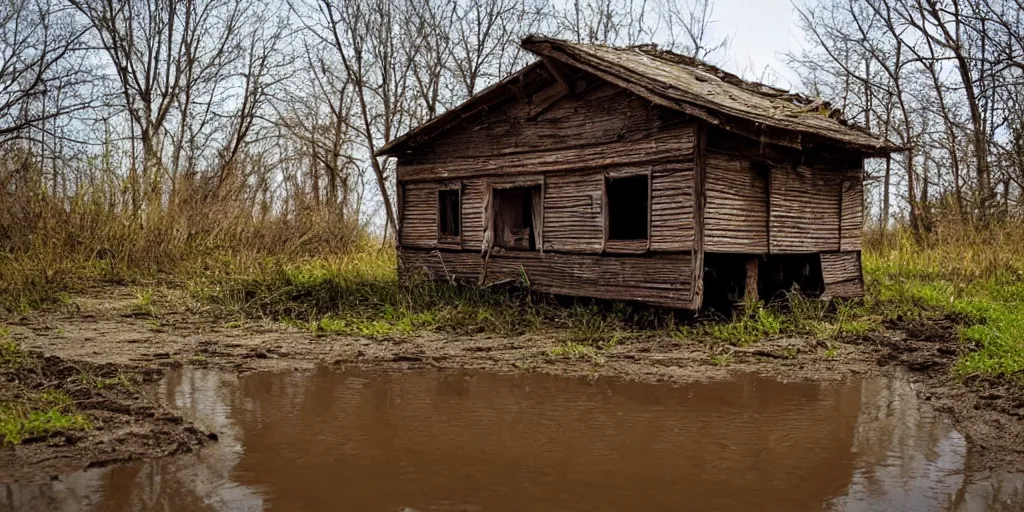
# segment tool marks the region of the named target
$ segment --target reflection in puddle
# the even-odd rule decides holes
[[[672,387],[611,380],[586,380],[537,375],[505,375],[471,372],[416,372],[375,374],[361,371],[257,374],[241,377],[214,371],[185,369],[169,375],[160,391],[165,399],[220,433],[222,441],[196,454],[77,473],[46,484],[0,485],[0,511],[19,510],[380,510],[454,511],[555,510],[956,510],[1018,510],[1024,507],[1024,476],[966,474],[967,453],[965,439],[942,418],[919,405],[909,382],[900,376],[831,383],[784,383],[746,375],[729,381]]]

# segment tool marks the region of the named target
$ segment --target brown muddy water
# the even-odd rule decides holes
[[[730,510],[943,511],[1024,510],[1024,474],[972,473],[965,439],[943,418],[918,401],[908,378],[900,376],[819,383],[788,383],[752,376],[675,387],[606,379],[592,380],[531,374],[512,375],[465,372],[372,373],[355,370],[249,374],[241,377],[218,371],[185,368],[171,373],[157,390],[164,399],[219,433],[221,441],[192,455],[97,469],[64,476],[45,484],[0,484],[0,511],[240,510],[463,511],[595,511]]]

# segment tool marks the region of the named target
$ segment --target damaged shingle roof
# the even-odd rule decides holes
[[[723,128],[755,136],[755,131],[766,141],[801,147],[805,134],[872,156],[881,156],[901,149],[892,143],[876,137],[863,128],[847,121],[841,110],[834,108],[827,102],[743,79],[696,59],[660,49],[651,45],[624,48],[571,42],[542,36],[527,36],[522,43],[523,48],[543,58],[586,71],[629,90],[653,103],[697,117]],[[419,142],[460,117],[459,113],[476,103],[496,95],[507,80],[475,96],[459,107],[427,123],[380,149],[377,154],[394,154],[415,136]],[[764,137],[769,128],[786,133],[780,138]]]

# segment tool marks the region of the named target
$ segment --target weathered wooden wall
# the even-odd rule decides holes
[[[487,263],[484,283],[520,279],[524,273],[534,289],[555,294],[626,300],[636,300],[658,305],[683,308],[689,307],[691,298],[692,259],[689,254],[662,255],[654,257],[609,256],[530,252],[513,255],[492,255]],[[404,277],[423,270],[432,278],[454,278],[478,283],[484,268],[484,259],[478,254],[464,251],[420,250],[402,248],[400,252],[400,272]]]
[[[862,237],[865,213],[864,208],[864,202],[863,173],[847,171],[848,180],[841,182],[840,230],[840,251],[858,251],[862,249]]]
[[[863,218],[863,183],[862,160],[849,156],[812,153],[808,155],[793,154],[776,150],[766,151],[753,141],[740,139],[721,130],[709,132],[709,145],[706,168],[706,200],[704,232],[704,249],[709,252],[740,253],[804,253],[828,251],[854,251],[860,249]],[[805,160],[814,162],[813,167],[799,164]]]
[[[403,188],[402,201],[402,219],[400,235],[400,245],[409,247],[430,248],[437,246],[437,191],[440,183],[434,182],[426,182],[424,183],[410,183],[400,184]]]
[[[767,173],[755,171],[750,160],[733,157],[725,154],[711,151],[707,154],[706,167],[706,207],[704,213],[704,250],[710,252],[761,254],[768,252],[768,198]]]
[[[780,167],[772,170],[769,189],[770,213],[770,252],[775,253],[790,253],[836,251],[846,248],[859,248],[863,213],[862,175],[861,171],[824,170],[801,167],[790,168]]]
[[[487,280],[517,278],[522,265],[536,288],[554,293],[635,300],[689,308],[700,304],[699,282],[704,252],[754,254],[827,252],[834,255],[858,255],[856,276],[849,269],[851,256],[824,256],[822,266],[832,265],[826,287],[833,296],[857,296],[863,285],[859,271],[863,206],[863,186],[859,160],[844,155],[807,158],[808,165],[798,165],[806,155],[776,153],[717,129],[706,131],[706,152],[699,155],[696,124],[593,77],[577,76],[572,95],[555,83],[497,104],[438,135],[418,152],[404,154],[398,162],[397,175],[402,197],[400,240],[404,273],[418,266],[434,273],[445,271],[474,280],[479,279],[487,197],[490,188],[524,180],[544,186],[542,254],[492,255]],[[652,178],[649,254],[642,257],[611,256],[612,247],[605,241],[604,184],[608,174],[647,173]],[[454,183],[462,189],[461,251],[423,252],[437,247],[437,188]]]
[[[643,142],[682,121],[677,113],[660,108],[625,90],[591,76],[577,77],[576,87],[584,90],[574,94],[565,94],[557,82],[520,100],[514,97],[500,104],[488,107],[485,114],[457,125],[439,135],[412,158],[418,163],[435,163],[461,160],[490,159],[497,156],[577,149],[582,147],[614,143]]]
[[[820,254],[823,280],[825,285],[824,298],[863,298],[863,283],[860,251],[849,251],[847,252],[829,252]]]
[[[693,249],[693,218],[692,213],[694,124],[619,88],[584,75],[575,84],[586,83],[581,93],[565,94],[557,83],[528,96],[525,101],[512,100],[491,107],[486,113],[441,134],[416,155],[399,159],[397,173],[403,196],[400,245],[421,248],[435,248],[436,212],[430,205],[438,180],[459,180],[462,187],[462,248],[479,251],[483,242],[485,197],[490,185],[520,176],[539,177],[545,185],[543,250],[596,254],[604,248],[603,192],[605,173],[637,172],[650,173],[652,180],[651,252],[679,252]]]
[[[587,253],[600,253],[603,243],[603,174],[599,171],[560,173],[547,176],[545,183],[544,218],[544,250]]]
[[[690,251],[694,249],[694,169],[692,157],[679,163],[654,166],[652,170],[652,185],[650,251],[661,252]]]

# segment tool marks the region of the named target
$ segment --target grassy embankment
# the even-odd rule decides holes
[[[297,218],[252,220],[251,210],[224,205],[214,212],[193,207],[129,217],[112,211],[101,198],[52,204],[43,199],[22,209],[31,215],[0,217],[0,239],[8,244],[0,249],[0,309],[10,314],[61,302],[95,285],[112,283],[146,287],[155,282],[188,290],[197,299],[244,318],[257,316],[290,322],[319,333],[396,336],[425,331],[511,335],[554,332],[565,341],[552,355],[589,356],[635,337],[656,335],[701,340],[717,347],[747,345],[774,336],[803,336],[832,340],[920,321],[953,323],[967,350],[956,366],[958,376],[1024,377],[1024,247],[1024,228],[1016,224],[979,235],[968,229],[947,229],[919,244],[898,233],[886,244],[868,243],[864,256],[867,297],[863,304],[843,303],[831,305],[796,299],[789,306],[754,304],[740,318],[691,321],[672,312],[620,304],[598,304],[588,301],[562,301],[521,288],[508,291],[484,290],[455,284],[397,280],[394,255],[333,216],[314,212]],[[833,356],[837,348],[829,342],[822,355]],[[715,362],[727,363],[726,349]]]

